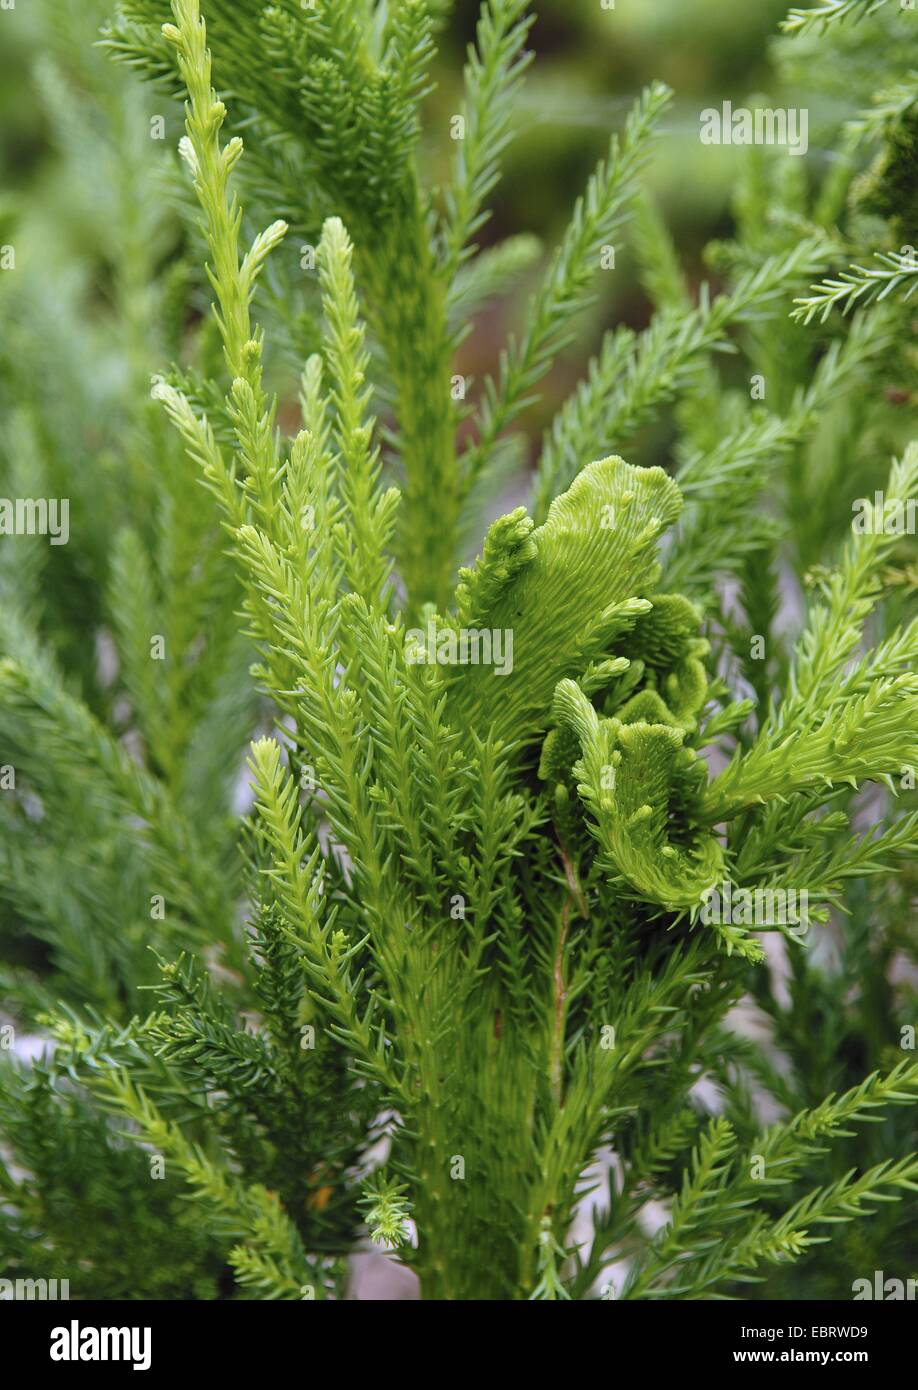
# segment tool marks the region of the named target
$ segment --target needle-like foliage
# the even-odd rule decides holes
[[[102,589],[130,738],[85,668],[81,685],[40,606],[32,552],[20,576],[1,561],[0,733],[15,782],[1,803],[0,892],[31,955],[7,971],[12,1013],[51,1032],[53,1056],[0,1071],[0,1125],[15,1162],[1,1178],[0,1237],[19,1268],[29,1234],[61,1251],[53,1214],[82,1160],[138,1193],[137,1238],[178,1264],[176,1291],[212,1298],[221,1272],[247,1297],[340,1298],[361,1233],[415,1270],[426,1299],[702,1298],[850,1291],[851,1280],[905,1258],[904,1215],[918,1185],[907,1120],[918,1091],[904,962],[915,957],[908,910],[917,842],[918,684],[910,505],[918,491],[918,450],[897,410],[909,323],[906,253],[893,250],[906,94],[845,132],[850,217],[835,168],[813,192],[754,157],[737,194],[737,238],[711,252],[722,286],[693,295],[643,180],[671,98],[660,83],[640,94],[592,175],[476,407],[458,407],[453,363],[465,316],[534,259],[526,238],[478,251],[526,66],[527,0],[485,0],[467,65],[449,186],[428,188],[420,152],[432,59],[448,6],[428,0],[245,1],[122,0],[104,44],[185,105],[181,160],[196,203],[194,280],[212,305],[190,364],[162,366],[133,423],[138,442],[169,464],[161,478],[138,466],[161,520],[118,530]],[[613,330],[546,432],[530,501],[483,527],[475,502],[590,300],[604,253],[631,220],[653,315],[644,331]],[[882,241],[879,266],[804,292],[867,228]],[[284,315],[291,236],[304,243],[315,269],[301,314]],[[848,3],[790,16],[787,35],[845,34]],[[854,159],[857,143],[880,145],[867,223]],[[646,427],[664,416],[674,435],[672,468],[647,458]],[[74,1160],[53,1174],[39,1134],[77,1131]],[[300,348],[297,421],[278,382]],[[226,773],[250,734],[243,807]],[[797,624],[781,620],[796,575],[806,587]],[[174,1186],[144,1195],[151,1155]],[[166,1237],[177,1186],[195,1198]],[[460,569],[462,534],[481,535],[476,561]],[[10,427],[34,443],[28,409]],[[14,466],[42,468],[37,446]],[[893,22],[873,4],[862,23]]]

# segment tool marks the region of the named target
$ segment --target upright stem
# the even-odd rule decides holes
[[[563,1103],[563,1052],[566,1004],[566,990],[564,974],[564,955],[569,927],[570,899],[565,899],[561,910],[560,925],[553,966],[553,1012],[549,1053],[549,1073],[552,1096],[559,1109]]]
[[[416,615],[422,604],[431,602],[442,612],[450,600],[456,554],[460,496],[457,477],[454,412],[451,393],[452,349],[448,330],[445,280],[433,257],[427,225],[415,183],[410,184],[387,226],[369,229],[363,242],[363,273],[396,389],[400,452],[404,475],[398,559],[400,573],[406,589],[408,613]]]

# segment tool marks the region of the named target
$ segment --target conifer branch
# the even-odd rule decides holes
[[[500,435],[532,400],[530,392],[547,371],[553,359],[571,339],[571,320],[587,303],[590,284],[598,266],[601,249],[623,224],[636,189],[636,180],[650,153],[650,138],[656,124],[671,99],[669,89],[658,83],[647,89],[629,114],[621,142],[614,136],[608,154],[595,171],[575,209],[573,218],[553,258],[541,289],[536,298],[527,330],[519,343],[511,341],[503,355],[499,379],[488,378],[479,414],[477,442],[462,460],[463,487],[468,492],[485,466]]]
[[[811,296],[796,299],[792,316],[807,325],[819,313],[822,324],[826,322],[833,308],[837,307],[843,312],[849,311],[857,304],[866,305],[874,302],[881,303],[902,289],[902,301],[907,302],[918,287],[918,257],[911,251],[898,252],[876,252],[875,259],[877,264],[867,267],[857,265],[841,273],[838,279],[827,279],[814,287]]]
[[[452,181],[446,192],[447,221],[443,233],[445,270],[451,280],[462,262],[474,252],[466,244],[483,228],[489,215],[483,206],[499,180],[500,158],[509,141],[513,104],[519,96],[523,75],[532,57],[523,48],[534,17],[526,13],[529,0],[485,0],[477,27],[476,44],[470,47],[464,74],[464,130],[455,147]]]
[[[790,34],[803,34],[814,28],[823,30],[833,23],[842,23],[849,19],[859,20],[870,17],[886,5],[887,0],[823,0],[822,4],[817,4],[807,9],[791,9],[781,26],[783,32]]]
[[[605,336],[599,356],[590,361],[587,377],[560,410],[544,440],[536,483],[535,514],[541,517],[555,494],[568,484],[590,454],[622,448],[628,437],[662,404],[675,398],[688,384],[709,353],[734,350],[726,331],[731,325],[762,321],[779,310],[779,297],[794,279],[825,263],[823,240],[814,236],[800,243],[792,252],[770,258],[754,271],[747,272],[732,291],[710,300],[706,286],[696,307],[687,311],[682,303],[663,309],[640,337],[621,329]]]
[[[162,0],[122,0],[105,44],[187,106],[182,155],[195,197],[174,188],[167,161],[137,157],[147,97],[69,40],[81,7],[55,7],[57,75],[40,83],[60,143],[52,165],[88,196],[69,278],[54,259],[66,219],[43,248],[54,272],[0,277],[7,338],[0,347],[0,477],[10,498],[72,497],[73,546],[52,553],[37,535],[0,536],[0,1059],[11,1023],[50,1035],[46,1058],[0,1064],[0,1243],[17,1273],[80,1269],[80,1297],[225,1297],[301,1299],[346,1297],[347,1258],[367,1236],[417,1275],[425,1299],[585,1299],[611,1262],[626,1269],[625,1298],[666,1298],[835,1295],[850,1279],[844,1245],[825,1236],[857,1219],[865,1269],[908,1267],[906,1202],[918,1185],[911,1124],[918,1093],[905,962],[916,958],[910,909],[918,848],[918,626],[911,608],[911,536],[877,500],[836,554],[849,493],[887,486],[887,502],[908,516],[918,482],[918,447],[901,445],[910,367],[907,242],[915,210],[908,40],[871,76],[893,15],[842,0],[791,13],[785,31],[831,39],[803,46],[837,149],[816,191],[797,160],[748,159],[733,204],[736,238],[706,252],[727,287],[692,298],[674,232],[639,184],[669,93],[649,86],[594,175],[483,397],[464,456],[456,457],[471,410],[453,357],[476,312],[517,284],[539,253],[525,233],[473,254],[509,143],[532,15],[524,0],[483,0],[447,186],[430,188],[422,122],[449,0],[175,0],[164,31]],[[632,212],[650,325],[613,328],[544,438],[533,506],[480,522],[524,451],[511,430],[570,341],[593,276]],[[820,337],[787,317],[791,296],[843,254],[861,267],[797,300],[796,321],[864,305]],[[786,599],[800,575],[816,589],[796,639]],[[94,241],[114,294],[103,307],[84,259]],[[161,214],[152,168],[166,175],[179,219]],[[765,964],[764,934],[778,930],[782,970]],[[99,163],[114,173],[118,196],[100,196]],[[885,481],[877,440],[901,455]],[[77,147],[102,129],[106,159]],[[300,238],[300,258],[280,246],[287,224]],[[638,430],[666,412],[666,438]],[[467,541],[479,558],[454,574]],[[869,139],[873,166],[854,174]]]

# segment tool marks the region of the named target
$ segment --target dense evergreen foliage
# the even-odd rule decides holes
[[[898,5],[837,0],[790,14],[773,49],[775,103],[792,103],[800,74],[820,101],[819,161],[745,150],[734,202],[735,235],[707,249],[716,288],[694,290],[647,180],[673,95],[654,82],[633,102],[537,275],[538,245],[521,235],[480,247],[528,65],[529,0],[484,0],[449,140],[453,167],[444,187],[427,179],[425,106],[450,0],[171,0],[122,0],[70,101],[49,57],[46,87],[80,197],[105,200],[116,338],[81,318],[77,259],[46,246],[54,276],[0,278],[0,477],[9,497],[69,496],[71,543],[52,551],[39,535],[0,539],[0,966],[8,1040],[33,1029],[49,1043],[41,1063],[0,1051],[0,1272],[70,1278],[73,1297],[344,1297],[350,1256],[368,1236],[415,1269],[427,1299],[850,1297],[853,1281],[881,1270],[908,1277],[918,1162],[913,1146],[918,725],[916,558],[908,503],[918,495],[915,389],[917,17]],[[543,437],[529,503],[484,524],[522,455],[519,430],[554,364],[569,352],[614,255],[637,272],[654,309],[646,328],[611,328]],[[456,355],[475,315],[529,275],[526,318],[480,386],[456,371]],[[186,105],[180,160],[136,151],[149,90]],[[74,431],[67,406],[92,389],[92,430]],[[16,208],[3,240],[29,242]]]

